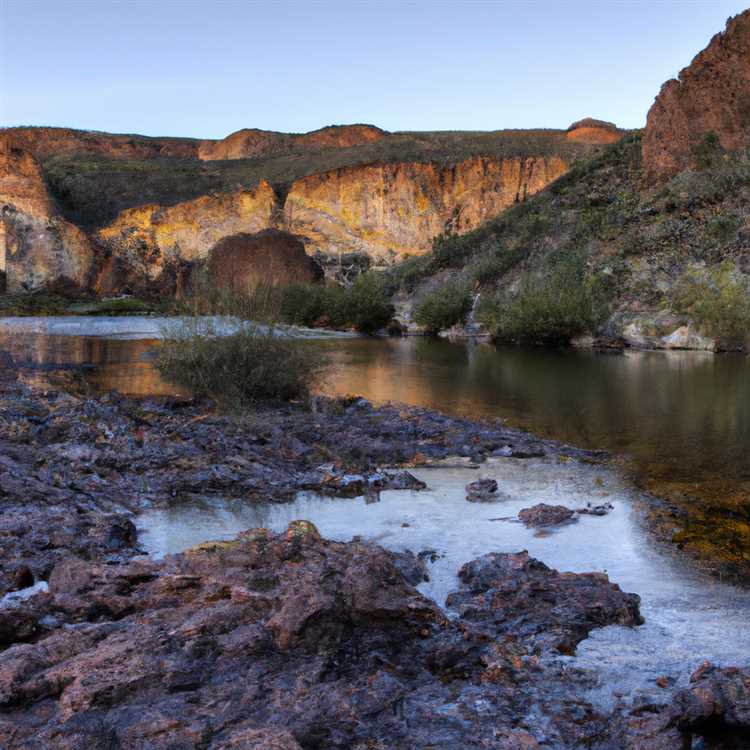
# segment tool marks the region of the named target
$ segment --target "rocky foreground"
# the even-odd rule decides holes
[[[281,750],[426,748],[643,748],[746,747],[750,722],[750,670],[701,667],[688,685],[657,705],[620,705],[606,715],[584,700],[588,678],[553,657],[572,653],[592,629],[609,625],[639,627],[639,596],[622,591],[602,573],[559,573],[525,554],[488,554],[463,566],[447,614],[415,589],[425,572],[419,556],[391,553],[369,542],[327,542],[306,522],[294,522],[284,534],[249,529],[232,542],[209,543],[159,562],[140,555],[133,517],[140,509],[214,495],[260,502],[288,500],[302,488],[347,495],[420,485],[408,472],[382,471],[384,465],[426,463],[461,454],[479,462],[490,454],[524,456],[577,453],[499,425],[455,419],[416,409],[374,408],[365,401],[319,401],[310,412],[297,408],[259,412],[250,418],[216,416],[206,405],[183,400],[130,400],[31,388],[7,361],[0,384],[0,596],[6,595],[0,607],[0,748],[257,748]],[[10,602],[7,593],[34,586],[40,593]]]

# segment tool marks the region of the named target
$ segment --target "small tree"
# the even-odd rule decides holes
[[[422,298],[415,307],[413,315],[415,322],[434,335],[459,323],[464,322],[472,307],[472,298],[468,285],[462,282],[448,282],[432,291]]]

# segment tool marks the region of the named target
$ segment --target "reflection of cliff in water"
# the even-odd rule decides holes
[[[640,468],[687,479],[704,477],[708,474],[729,474],[736,480],[750,480],[750,366],[746,357],[695,352],[653,352],[631,351],[616,355],[587,352],[509,349],[500,350],[488,345],[468,345],[438,341],[412,339],[395,341],[354,341],[337,343],[329,386],[337,393],[361,393],[376,401],[396,400],[474,416],[500,416],[531,431],[585,447],[630,454]]]
[[[180,393],[180,389],[163,381],[151,363],[151,358],[156,340],[118,340],[99,337],[73,336],[54,336],[26,333],[22,335],[0,335],[0,351],[8,352],[17,366],[34,373],[51,375],[57,370],[71,370],[79,374],[85,382],[98,391],[116,390],[127,395],[163,395]]]
[[[499,417],[538,434],[553,437],[575,445],[629,454],[639,472],[653,479],[674,482],[728,480],[738,487],[750,482],[750,362],[745,356],[694,352],[652,352],[630,351],[618,355],[592,352],[508,349],[419,338],[399,339],[367,339],[357,338],[305,343],[326,348],[332,364],[321,387],[325,392],[362,395],[376,402],[392,400],[465,415]],[[17,362],[36,369],[70,367],[80,370],[87,383],[99,391],[115,390],[134,395],[178,393],[178,388],[163,382],[150,362],[155,341],[106,339],[102,337],[60,336],[27,333],[0,335],[0,349],[9,350]]]

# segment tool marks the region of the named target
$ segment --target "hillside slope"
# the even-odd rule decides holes
[[[594,334],[602,343],[671,348],[743,348],[750,328],[750,162],[746,145],[750,142],[750,120],[741,118],[743,97],[714,91],[716,81],[736,70],[737,50],[750,48],[750,11],[729,21],[727,33],[714,38],[708,48],[680,75],[683,103],[726,97],[721,106],[730,113],[721,120],[731,125],[733,140],[709,128],[716,119],[704,116],[703,132],[695,119],[690,141],[700,145],[685,165],[677,159],[684,145],[676,133],[672,139],[661,116],[673,86],[667,85],[654,103],[645,132],[631,134],[585,164],[579,164],[543,191],[463,236],[444,236],[429,255],[403,263],[391,275],[406,323],[421,301],[447,283],[481,292],[478,317],[497,337],[555,343]],[[659,170],[669,148],[676,156],[667,172]],[[655,157],[654,143],[662,143],[661,156]],[[740,87],[750,97],[749,82]],[[709,59],[712,75],[704,74]],[[683,168],[670,176],[676,164]]]

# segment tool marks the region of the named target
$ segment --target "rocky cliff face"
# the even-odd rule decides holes
[[[297,181],[292,185],[284,205],[284,219],[288,230],[305,237],[309,252],[318,250],[323,253],[359,251],[376,260],[427,252],[435,236],[444,232],[465,233],[509,206],[538,191],[567,171],[568,165],[557,157],[503,159],[475,157],[451,166],[420,163],[375,164],[348,168],[310,176]]]
[[[51,280],[63,285],[81,287],[87,283],[92,260],[92,249],[85,233],[59,216],[47,190],[40,167],[32,155],[12,146],[8,138],[0,135],[0,271],[5,275],[8,291],[30,291],[45,285]]]
[[[243,232],[257,232],[272,226],[277,197],[270,185],[263,180],[255,189],[228,194],[205,196],[169,207],[149,205],[123,211],[113,223],[97,232],[94,237],[104,263],[93,286],[99,293],[112,293],[127,287],[133,292],[150,286],[161,287],[168,293],[175,291],[173,281],[184,262],[204,259],[212,246],[224,237]]]
[[[644,175],[649,184],[660,182],[684,170],[699,166],[701,150],[707,143],[706,138],[715,137],[724,150],[733,151],[750,147],[750,9],[729,20],[725,31],[713,37],[707,48],[695,57],[691,64],[680,72],[679,77],[665,83],[649,113],[643,144]]]
[[[377,261],[428,251],[433,237],[445,231],[460,233],[470,230],[508,206],[540,190],[567,170],[567,164],[559,158],[531,158],[523,159],[472,158],[451,167],[416,163],[376,164],[337,170],[294,181],[286,197],[279,196],[265,180],[254,189],[225,195],[207,196],[170,206],[148,205],[123,211],[113,223],[95,233],[94,238],[105,260],[95,285],[100,293],[151,283],[161,286],[181,263],[206,259],[210,250],[221,238],[240,233],[254,233],[267,228],[280,228],[303,238],[308,253],[360,252]]]

